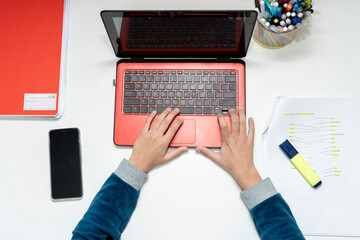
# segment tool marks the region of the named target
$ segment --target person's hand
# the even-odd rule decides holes
[[[177,108],[172,111],[171,108],[167,108],[154,120],[157,111],[153,111],[146,120],[140,135],[136,141],[129,162],[142,171],[147,172],[153,168],[169,161],[180,155],[184,152],[188,151],[188,147],[180,147],[167,152],[170,143],[180,127],[183,123],[183,119],[179,118],[172,126],[171,124],[176,116],[180,112]]]
[[[229,111],[231,123],[231,133],[229,133],[227,124],[223,115],[219,114],[218,118],[221,134],[221,140],[222,144],[220,152],[215,152],[205,147],[197,147],[196,151],[201,153],[209,158],[231,174],[243,190],[247,189],[262,180],[254,165],[253,160],[254,127],[254,120],[249,117],[249,132],[246,131],[246,118],[243,109],[239,107],[239,118],[235,112],[235,108]]]

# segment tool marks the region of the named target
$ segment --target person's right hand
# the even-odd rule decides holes
[[[129,162],[142,171],[146,173],[155,167],[163,164],[182,154],[183,152],[188,151],[188,147],[180,147],[167,152],[170,143],[183,123],[183,119],[179,118],[174,122],[175,117],[179,114],[180,110],[177,108],[171,111],[171,108],[166,108],[160,115],[156,117],[156,111],[153,111],[146,120],[140,135],[136,141]]]
[[[239,118],[236,114],[234,109],[230,109],[229,113],[231,121],[231,133],[229,133],[227,124],[223,115],[219,114],[218,119],[221,132],[221,140],[222,144],[220,152],[215,152],[205,147],[197,147],[196,151],[201,153],[209,158],[231,174],[243,190],[244,190],[254,185],[262,180],[254,165],[253,160],[254,127],[254,121],[251,117],[249,120],[249,133],[246,132],[246,118],[243,109],[239,107]]]

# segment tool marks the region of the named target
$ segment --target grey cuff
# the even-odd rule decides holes
[[[140,190],[143,185],[147,179],[148,175],[140,170],[130,163],[125,159],[123,159],[114,173],[124,181],[133,187],[137,190]]]
[[[249,210],[250,210],[257,205],[267,199],[273,196],[278,193],[271,181],[270,178],[267,178],[262,181],[258,183],[244,191],[240,193],[242,199]]]

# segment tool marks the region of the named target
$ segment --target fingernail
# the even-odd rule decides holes
[[[196,152],[200,152],[200,151],[197,147],[195,150]]]
[[[171,111],[171,108],[166,108],[167,111]]]
[[[184,120],[185,119],[179,118],[179,121],[183,122]]]
[[[152,114],[156,113],[156,110],[154,110],[153,109]]]

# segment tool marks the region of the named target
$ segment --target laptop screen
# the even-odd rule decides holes
[[[151,11],[103,11],[101,14],[115,53],[119,57],[131,57],[135,56],[148,57],[226,57],[245,57],[248,48],[257,15],[255,11],[163,11],[159,12]]]

